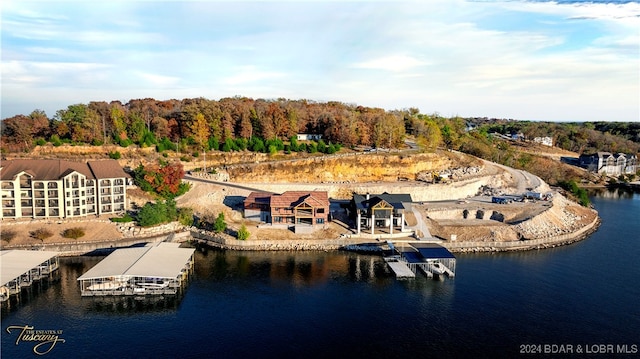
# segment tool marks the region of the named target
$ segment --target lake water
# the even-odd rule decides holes
[[[58,336],[66,341],[56,344],[45,356],[53,358],[135,358],[342,357],[517,357],[524,351],[550,351],[570,348],[573,352],[552,357],[583,357],[587,352],[596,357],[614,357],[625,349],[629,352],[640,349],[640,288],[638,284],[640,249],[640,194],[609,195],[592,198],[603,220],[600,229],[586,240],[568,246],[538,251],[496,254],[458,254],[456,279],[395,281],[379,257],[339,252],[243,252],[210,250],[197,253],[195,273],[182,297],[149,300],[81,298],[76,278],[97,263],[101,257],[63,258],[59,280],[36,288],[2,313],[2,358],[33,357],[34,342],[21,341],[16,346],[17,330],[7,333],[7,327],[30,325],[36,330],[62,331]],[[526,354],[531,358],[545,355]]]

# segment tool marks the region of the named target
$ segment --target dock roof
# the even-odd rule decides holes
[[[435,243],[410,243],[424,258],[429,259],[454,258],[456,257],[447,249]]]
[[[162,242],[156,245],[142,247],[118,249],[81,276],[77,280],[84,280],[120,276],[143,277],[166,278],[174,278],[178,276],[195,251],[193,248],[178,248],[179,244],[175,243],[166,243]]]
[[[50,259],[57,256],[59,252],[46,251],[14,250],[4,250],[0,252],[0,267],[1,271],[0,278],[0,285],[4,285],[20,276]]]

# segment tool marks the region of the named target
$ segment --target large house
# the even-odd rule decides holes
[[[612,154],[608,152],[599,152],[592,154],[584,154],[579,156],[579,166],[587,169],[590,171],[614,176],[622,174],[635,174],[638,169],[638,160],[636,155],[632,154],[626,154],[620,153],[616,154]]]
[[[367,195],[354,194],[351,204],[352,215],[355,216],[355,220],[357,229],[357,234],[360,234],[363,226],[370,229],[372,235],[374,235],[376,228],[387,229],[389,234],[393,234],[394,228],[399,228],[400,232],[405,232],[405,216],[404,212],[409,206],[412,201],[410,194],[391,194],[385,193],[377,195],[365,194]]]
[[[115,160],[90,161],[85,163],[61,160],[39,160],[18,159],[3,161],[0,165],[0,181],[2,200],[0,206],[1,218],[68,218],[120,213],[126,211],[126,188],[129,177]]]
[[[244,214],[245,218],[256,222],[270,223],[274,226],[293,227],[296,233],[305,232],[309,232],[321,228],[325,228],[328,221],[329,209],[329,203],[327,191],[313,191],[309,192],[301,191],[288,191],[281,194],[276,194],[261,192],[253,192],[244,200]]]

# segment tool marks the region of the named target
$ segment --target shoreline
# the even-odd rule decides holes
[[[86,255],[95,255],[108,254],[111,250],[149,243],[154,243],[163,241],[173,235],[173,240],[180,243],[189,242],[219,249],[245,251],[356,251],[345,248],[354,245],[377,245],[386,243],[386,241],[347,238],[341,239],[291,240],[250,240],[242,241],[230,238],[224,238],[205,231],[193,230],[178,232],[172,232],[157,236],[138,238],[130,238],[99,242],[38,244],[32,245],[3,246],[3,250],[15,249],[20,250],[44,250],[57,251],[61,257],[74,257]],[[542,239],[499,242],[453,242],[442,240],[436,242],[454,253],[491,253],[538,250],[568,245],[584,240],[597,231],[601,223],[601,218],[597,215],[590,224],[572,233]],[[420,242],[420,240],[408,238],[400,242]]]

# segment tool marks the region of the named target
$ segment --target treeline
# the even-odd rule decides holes
[[[265,152],[270,151],[266,141],[287,140],[300,133],[323,135],[323,145],[329,147],[332,143],[346,146],[367,145],[381,147],[397,147],[402,144],[405,133],[403,113],[336,102],[321,103],[305,100],[291,100],[285,99],[269,100],[234,97],[216,101],[202,98],[160,101],[148,98],[132,100],[125,104],[118,101],[71,105],[57,112],[53,118],[48,118],[44,111],[36,110],[28,115],[19,115],[4,119],[2,123],[3,148],[10,151],[27,149],[37,144],[51,143],[57,145],[64,143],[101,145],[106,144],[157,146],[159,150],[175,149],[179,146],[193,146],[209,150],[229,150],[249,148],[251,139],[260,139],[263,143]]]
[[[564,123],[534,122],[523,121],[487,120],[476,122],[479,130],[487,133],[496,132],[506,135],[521,133],[529,140],[539,137],[552,137],[556,146],[563,149],[579,153],[591,153],[599,151],[605,151],[613,153],[640,153],[640,123],[604,122]]]
[[[406,135],[411,135],[422,148],[432,151],[439,147],[461,150],[487,158],[510,156],[501,152],[499,142],[489,140],[493,132],[504,134],[521,133],[530,140],[536,137],[552,137],[556,146],[579,153],[602,151],[632,153],[640,153],[640,123],[593,122],[571,123],[528,122],[502,119],[443,117],[436,114],[422,114],[415,108],[391,111],[336,102],[320,102],[284,99],[270,100],[235,97],[216,100],[202,98],[160,101],[148,98],[132,100],[125,104],[118,101],[71,105],[49,118],[43,111],[37,110],[28,115],[13,116],[2,121],[2,150],[11,152],[28,150],[37,144],[117,144],[125,147],[133,144],[143,147],[155,146],[158,152],[169,150],[192,151],[195,156],[202,150],[274,152],[310,152],[335,153],[342,147],[366,146],[396,148],[403,146]],[[301,133],[321,135],[322,141],[296,141],[296,135]]]

